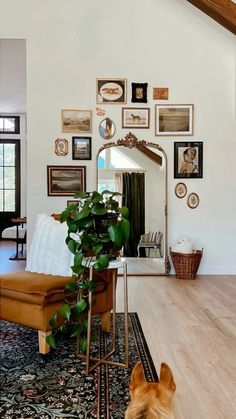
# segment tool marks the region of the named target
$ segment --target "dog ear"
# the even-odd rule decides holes
[[[166,363],[162,363],[161,365],[160,376],[160,384],[162,384],[162,385],[170,390],[175,391],[176,387],[171,369],[169,367]]]
[[[136,363],[135,367],[134,367],[132,372],[130,386],[129,386],[131,391],[132,390],[137,386],[141,385],[142,383],[146,383],[146,381],[143,370],[141,362],[140,361]]]

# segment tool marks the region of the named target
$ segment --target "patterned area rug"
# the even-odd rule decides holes
[[[76,341],[72,340],[61,339],[56,349],[51,351],[48,355],[44,356],[37,353],[37,331],[4,321],[0,322],[1,363],[0,376],[1,395],[0,400],[0,417],[6,419],[25,418],[29,419],[34,418],[42,419],[71,418],[89,419],[93,418],[106,419],[111,418],[115,419],[124,417],[124,413],[129,403],[129,383],[132,369],[138,360],[142,361],[147,381],[157,381],[158,379],[138,317],[137,313],[129,313],[129,369],[120,368],[101,365],[88,377],[85,373],[85,363],[75,355]],[[117,340],[117,354],[110,358],[119,362],[124,362],[123,356],[124,352],[123,325],[124,315],[119,313],[117,320],[118,335]],[[99,340],[96,344],[96,349],[102,353],[110,346],[109,338],[105,337],[99,326],[99,318],[94,323]],[[93,350],[95,355],[95,346]]]

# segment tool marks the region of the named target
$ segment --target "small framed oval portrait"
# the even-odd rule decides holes
[[[192,193],[188,196],[187,201],[187,205],[192,209],[193,209],[197,208],[200,202],[199,196],[195,193]]]
[[[102,138],[107,139],[107,140],[112,138],[114,136],[116,129],[114,122],[109,118],[105,118],[100,122],[99,127],[99,133]]]
[[[57,138],[55,141],[55,153],[59,156],[64,156],[68,154],[68,143],[67,139]]]
[[[175,193],[178,198],[182,198],[186,196],[187,190],[187,188],[185,184],[181,182],[180,182],[176,185],[175,189]]]

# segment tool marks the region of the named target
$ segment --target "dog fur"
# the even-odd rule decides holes
[[[159,382],[155,383],[146,381],[141,362],[138,362],[135,366],[132,372],[130,386],[131,401],[125,413],[125,419],[175,419],[175,416],[173,406],[173,399],[176,387],[171,369],[169,367],[166,363],[161,363],[160,378]]]

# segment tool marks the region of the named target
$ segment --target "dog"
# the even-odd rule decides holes
[[[173,399],[176,388],[172,371],[166,363],[161,363],[160,376],[160,381],[155,383],[146,381],[141,362],[139,361],[135,366],[132,372],[130,386],[131,401],[125,413],[125,419],[176,419],[173,407]]]
[[[137,119],[137,123],[139,123],[141,119],[142,118],[138,115],[131,114],[132,119],[134,123],[135,123]]]

